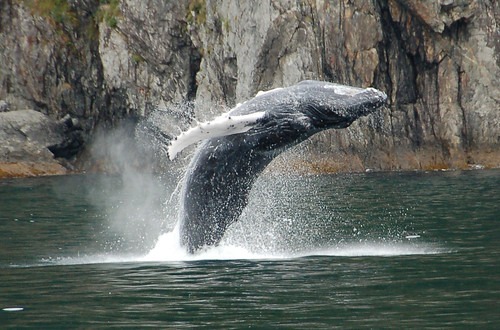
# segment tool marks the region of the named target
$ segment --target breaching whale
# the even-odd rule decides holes
[[[305,140],[316,133],[331,128],[339,129],[347,127],[360,117],[371,113],[383,105],[387,98],[386,94],[373,88],[359,88],[319,81],[308,80],[289,87],[260,92],[253,98],[241,104],[212,121],[200,124],[177,136],[168,147],[171,160],[183,149],[191,144],[202,141],[195,152],[187,169],[181,192],[181,202],[179,215],[181,243],[189,252],[193,253],[205,247],[218,244],[229,226],[236,221],[247,204],[250,191],[255,180],[267,165],[281,152]]]

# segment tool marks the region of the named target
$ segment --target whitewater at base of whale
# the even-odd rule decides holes
[[[179,238],[178,227],[170,232],[163,234],[159,237],[155,247],[145,254],[140,255],[120,254],[102,254],[83,256],[74,256],[44,259],[37,266],[52,265],[108,264],[115,263],[164,263],[174,265],[179,263],[205,261],[254,260],[266,261],[279,260],[290,260],[300,258],[319,256],[332,257],[392,257],[418,255],[431,255],[455,252],[453,250],[424,242],[420,243],[410,239],[406,241],[372,242],[367,241],[343,243],[327,247],[312,249],[297,249],[292,252],[271,252],[257,251],[252,247],[222,242],[217,246],[209,247],[195,254],[188,253],[181,245]]]

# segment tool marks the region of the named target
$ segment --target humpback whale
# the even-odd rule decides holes
[[[228,112],[209,122],[199,124],[176,137],[168,147],[169,156],[172,160],[178,153],[191,144],[201,141],[192,158],[186,172],[181,191],[181,202],[179,214],[181,242],[188,252],[193,253],[205,247],[216,245],[220,242],[227,228],[238,219],[247,204],[250,191],[255,180],[268,164],[280,153],[319,132],[330,128],[339,129],[348,127],[358,118],[372,113],[386,102],[386,94],[373,88],[359,88],[326,82],[307,80],[286,88],[278,88],[265,92],[260,92],[253,98],[237,106]]]

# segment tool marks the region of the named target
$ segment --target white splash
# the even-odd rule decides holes
[[[225,260],[248,259],[260,259],[265,256],[251,252],[246,248],[233,245],[219,245],[221,246],[207,248],[195,254],[190,254],[181,246],[179,237],[179,230],[177,226],[172,232],[166,233],[159,237],[155,247],[145,256],[140,258],[140,261],[147,262],[168,262],[185,261],[208,260]]]
[[[291,252],[271,252],[265,248],[266,252],[255,251],[250,247],[233,243],[221,243],[219,246],[207,248],[195,254],[189,254],[181,246],[179,241],[178,229],[160,236],[156,245],[147,255],[137,261],[150,262],[196,261],[199,260],[265,260],[292,259],[313,256],[351,257],[374,256],[395,256],[416,255],[437,254],[450,252],[436,246],[424,243],[418,244],[412,244],[408,242],[367,242],[359,243],[355,242],[331,246],[319,249],[308,249]]]
[[[293,249],[293,252],[273,252],[266,249],[259,251],[254,251],[252,247],[230,243],[223,243],[215,247],[209,247],[194,254],[189,254],[180,244],[178,228],[170,232],[160,235],[154,248],[144,255],[94,255],[43,260],[42,265],[52,264],[62,265],[140,263],[176,263],[212,260],[263,260],[289,260],[315,256],[338,257],[390,257],[449,253],[454,252],[431,244],[424,243],[414,244],[407,242],[379,242],[347,243],[316,249]]]
[[[176,155],[188,146],[208,138],[219,137],[236,134],[243,133],[251,129],[254,124],[265,115],[265,112],[258,112],[245,115],[240,115],[232,116],[231,111],[218,117],[211,121],[202,123],[182,133],[173,140],[168,148],[168,151],[170,160],[175,159]]]
[[[421,255],[445,253],[449,252],[431,245],[423,244],[416,245],[402,242],[386,243],[370,242],[365,243],[354,243],[331,247],[324,249],[320,249],[306,252],[306,255],[298,255],[301,256],[326,256],[349,257],[371,257],[369,256],[378,257],[400,256],[411,255]]]

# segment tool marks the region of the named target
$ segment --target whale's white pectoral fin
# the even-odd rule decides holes
[[[265,115],[265,111],[243,115],[231,116],[229,112],[220,116],[211,121],[200,123],[197,126],[193,127],[174,138],[168,148],[168,152],[170,160],[174,160],[178,153],[190,145],[209,138],[219,137],[242,133],[243,133],[251,129],[254,124]]]

